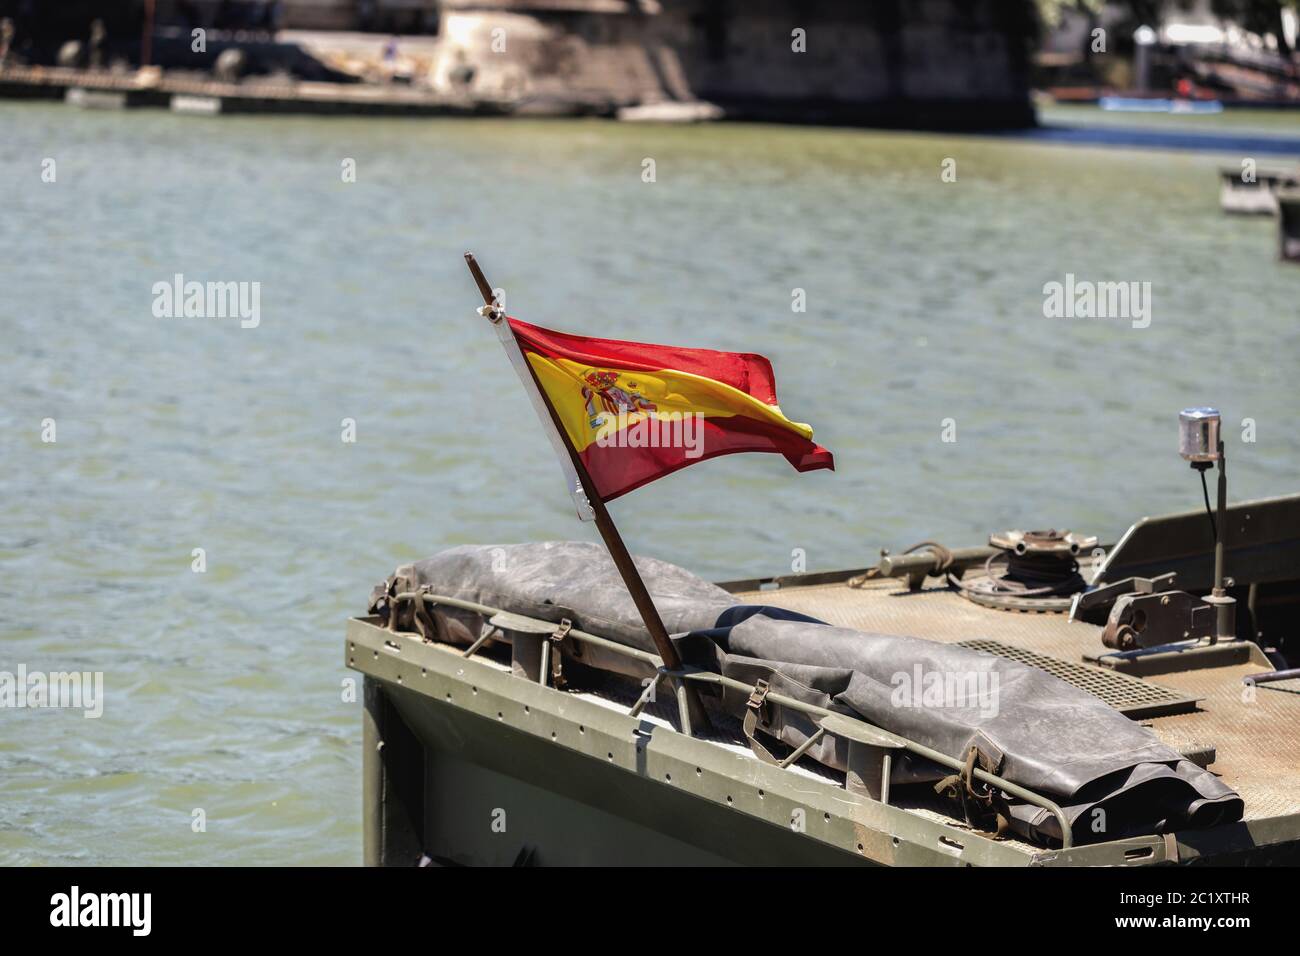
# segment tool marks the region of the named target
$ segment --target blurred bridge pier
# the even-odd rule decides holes
[[[1015,0],[827,0],[813,4],[781,0],[444,0],[430,81],[441,92],[518,99],[533,110],[611,112],[626,106],[701,100],[719,105],[733,118],[945,128],[1008,128],[1034,125],[1028,78],[1032,4]]]

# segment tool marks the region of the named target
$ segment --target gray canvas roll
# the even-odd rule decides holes
[[[956,645],[830,626],[771,608],[741,608],[730,594],[673,564],[641,556],[634,560],[686,662],[753,684],[760,677],[770,678],[774,690],[833,711],[848,714],[960,760],[975,746],[982,767],[1062,805],[1079,843],[1233,821],[1242,817],[1242,799],[1213,774],[1187,761],[1153,734],[1097,698],[1035,667]],[[652,653],[656,650],[611,559],[602,547],[584,542],[545,542],[532,544],[459,546],[401,568],[372,594],[372,609],[383,607],[384,595],[425,586],[435,593],[557,623],[567,617],[576,627]],[[1035,806],[1005,799],[1000,805],[1015,830],[1036,838],[1060,838],[1057,818]],[[763,731],[795,747],[816,729],[812,719],[788,708],[773,714]],[[892,781],[904,783],[940,776],[938,765],[923,759],[898,760]],[[808,755],[843,771],[846,751],[842,743],[825,737]],[[720,696],[722,707],[743,717],[747,695],[729,690]],[[474,615],[458,615],[466,642],[479,633],[483,622]],[[636,674],[605,654],[587,659],[589,664]]]

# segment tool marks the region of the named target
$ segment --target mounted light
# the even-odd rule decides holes
[[[1217,409],[1208,407],[1185,408],[1179,415],[1180,430],[1179,449],[1180,456],[1202,470],[1221,458],[1220,439],[1221,416]]]
[[[1226,514],[1227,506],[1226,457],[1220,436],[1221,416],[1217,409],[1210,407],[1196,407],[1182,410],[1179,416],[1180,428],[1179,453],[1200,475],[1214,546],[1214,582],[1212,593],[1205,598],[1206,603],[1215,608],[1215,631],[1212,642],[1236,639],[1235,600],[1228,592],[1224,568],[1225,554],[1225,537],[1229,531]],[[1217,517],[1210,504],[1206,473],[1216,462],[1218,467],[1218,486]]]

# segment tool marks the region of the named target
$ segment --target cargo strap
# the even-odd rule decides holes
[[[432,589],[427,585],[417,588],[413,582],[401,577],[395,577],[388,584],[382,610],[387,612],[387,628],[394,632],[404,630],[402,616],[397,606],[397,594],[413,590],[417,590],[419,595],[410,603],[411,627],[426,644],[437,640],[449,643],[449,636],[446,632],[446,627],[440,615],[431,612],[422,597]]]
[[[935,793],[959,800],[966,823],[975,830],[992,833],[995,837],[1002,838],[1010,831],[1010,821],[1004,801],[999,798],[992,786],[977,787],[974,771],[981,754],[978,747],[970,746],[963,767],[956,773],[942,779],[935,786]]]
[[[781,762],[756,738],[756,731],[761,724],[765,723],[764,714],[766,699],[770,689],[768,681],[760,678],[756,684],[746,704],[746,711],[743,719],[742,728],[749,745],[757,758],[766,763],[779,766]]]

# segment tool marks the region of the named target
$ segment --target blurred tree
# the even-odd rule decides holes
[[[1283,15],[1286,9],[1300,14],[1300,2],[1296,0],[1211,0],[1211,7],[1216,15],[1232,20],[1248,31],[1261,35],[1272,34],[1277,40],[1279,52],[1288,57],[1293,51],[1286,37]]]
[[[1293,51],[1287,40],[1283,17],[1284,11],[1290,10],[1300,15],[1300,0],[1211,0],[1210,6],[1215,15],[1236,23],[1247,31],[1261,35],[1270,34],[1276,38],[1280,52],[1289,56]],[[1076,10],[1098,17],[1107,4],[1107,0],[1035,0],[1041,20],[1047,26],[1056,26],[1065,10]],[[1171,4],[1162,0],[1122,0],[1121,5],[1127,8],[1134,22],[1157,26],[1163,18],[1163,13]]]
[[[1068,10],[1077,10],[1099,16],[1107,0],[1036,0],[1040,16],[1045,24],[1049,26],[1054,26],[1059,23],[1063,13]]]
[[[0,0],[0,18],[12,19],[15,29],[15,50],[26,62],[51,64],[60,45],[70,39],[89,41],[92,22],[100,20],[106,31],[106,52],[131,57],[138,47],[143,0],[24,0]]]

